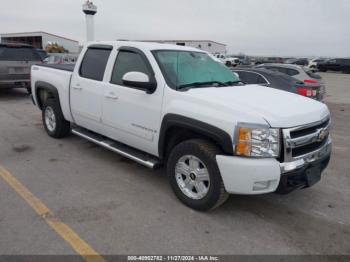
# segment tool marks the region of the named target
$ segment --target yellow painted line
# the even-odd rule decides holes
[[[35,196],[20,182],[12,175],[6,170],[0,166],[0,175],[7,184],[19,194],[36,212],[36,213],[46,221],[48,225],[56,231],[58,235],[62,237],[77,253],[83,257],[85,261],[90,262],[106,262],[103,258],[76,233],[67,225],[55,217],[54,215],[42,201]]]

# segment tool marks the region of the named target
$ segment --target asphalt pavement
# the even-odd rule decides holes
[[[73,135],[61,140],[52,139],[46,135],[41,122],[41,112],[34,106],[24,90],[0,90],[0,164],[16,180],[51,211],[55,219],[70,228],[83,241],[100,254],[298,254],[350,254],[350,75],[326,73],[322,75],[326,81],[328,94],[326,100],[332,114],[332,135],[334,142],[332,159],[320,183],[309,189],[296,191],[288,195],[232,196],[223,206],[211,212],[203,213],[194,211],[181,204],[173,194],[165,176],[165,169],[151,170]],[[44,215],[38,213],[21,194],[21,189],[17,190],[0,177],[0,254],[76,254],[72,244],[56,231]]]

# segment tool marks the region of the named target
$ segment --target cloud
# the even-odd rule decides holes
[[[290,56],[295,55],[304,56],[308,55],[337,56],[350,56],[348,45],[350,41],[350,36],[348,27],[350,23],[350,1],[346,0],[218,0],[117,0],[97,0],[93,2],[98,6],[98,12],[95,17],[96,31],[96,37],[101,40],[126,39],[207,39],[226,43],[231,53],[244,52],[250,54],[281,55]],[[47,1],[41,0],[11,0],[3,3],[0,12],[0,32],[17,32],[42,30],[76,39],[83,42],[85,37],[84,15],[81,10],[82,1],[76,0]]]

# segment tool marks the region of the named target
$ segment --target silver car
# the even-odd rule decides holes
[[[293,64],[276,64],[272,63],[270,64],[264,64],[256,66],[258,68],[267,68],[265,69],[281,72],[293,77],[301,81],[301,82],[305,82],[305,80],[313,80],[317,82],[322,82],[322,80],[321,76],[306,70],[301,66]],[[311,81],[306,81],[306,83],[309,82],[313,82]]]
[[[33,64],[41,64],[42,62],[41,58],[37,51],[32,47],[28,45],[22,44],[4,43],[0,43],[0,88],[26,88],[30,94],[30,69]]]
[[[269,70],[276,71],[286,74],[302,82],[307,86],[314,87],[319,87],[319,92],[318,96],[324,98],[326,93],[326,90],[324,81],[323,81],[321,76],[310,71],[305,70],[302,66],[291,64],[276,64],[272,63],[270,64],[264,64],[256,66],[256,68],[264,68]]]
[[[256,66],[256,68],[263,68],[274,71],[280,72],[288,75],[297,79],[301,82],[303,82],[305,86],[310,87],[311,87],[318,90],[317,93],[317,97],[319,97],[321,101],[325,98],[326,94],[326,87],[324,81],[323,81],[321,76],[310,71],[305,70],[302,66],[290,64],[264,64]]]

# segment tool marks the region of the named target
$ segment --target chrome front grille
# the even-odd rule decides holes
[[[321,121],[307,125],[300,126],[288,129],[283,129],[283,145],[284,151],[283,158],[283,162],[291,162],[303,158],[307,155],[311,154],[318,151],[319,149],[324,147],[329,141],[330,126],[331,126],[330,120],[329,116]]]

